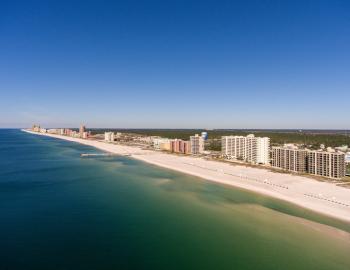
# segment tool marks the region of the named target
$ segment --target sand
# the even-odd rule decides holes
[[[269,171],[265,169],[248,167],[209,160],[193,156],[182,156],[164,153],[158,151],[146,150],[136,147],[108,143],[103,141],[88,140],[58,135],[36,133],[26,130],[22,130],[30,133],[52,137],[91,146],[101,150],[120,155],[127,155],[133,158],[155,165],[187,174],[199,177],[206,180],[237,187],[245,189],[290,202],[302,207],[339,219],[350,222],[350,189],[340,187],[335,184],[327,182],[322,182],[306,177]]]

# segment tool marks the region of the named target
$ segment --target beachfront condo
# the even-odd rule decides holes
[[[266,164],[264,165],[270,164],[270,138],[266,137],[256,137],[256,147],[257,151],[256,158],[256,163],[261,164]]]
[[[83,135],[86,130],[86,129],[85,125],[80,125],[79,132],[80,138],[83,138]]]
[[[204,151],[204,138],[198,134],[193,135],[195,136],[190,136],[190,139],[191,153],[196,155],[197,154],[202,154]]]
[[[105,137],[105,141],[109,142],[113,142],[115,138],[113,137],[115,137],[113,132],[105,132],[104,137]]]
[[[256,137],[252,134],[246,136],[222,136],[222,155],[228,159],[235,159],[257,164],[269,164],[269,160],[270,140],[268,137]]]
[[[152,144],[154,149],[157,150],[161,150],[170,151],[170,139],[166,138],[156,137],[154,138],[152,138]]]
[[[345,176],[346,172],[345,154],[341,152],[337,152],[315,151],[310,151],[308,154],[308,172],[311,174],[323,176],[331,178],[341,178]]]
[[[34,124],[32,127],[32,131],[36,132],[40,132],[40,128],[41,130],[40,125]]]
[[[190,142],[188,141],[184,141],[180,139],[175,139],[170,141],[170,151],[175,153],[190,154],[191,152]]]
[[[282,147],[272,147],[272,160],[271,162],[273,167],[279,168],[290,171],[303,173],[307,173],[319,176],[322,176],[330,178],[339,179],[345,176],[346,170],[345,158],[345,154],[341,152],[335,152],[334,150],[328,149],[328,151],[322,150],[317,150],[299,149],[295,146],[286,145]]]
[[[290,171],[303,173],[307,172],[307,150],[303,149],[299,149],[295,146],[291,145],[287,146],[281,147],[272,147],[271,156],[272,154],[271,166],[275,167]]]

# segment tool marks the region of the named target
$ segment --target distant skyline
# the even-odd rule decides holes
[[[157,1],[14,1],[1,1],[0,11],[0,127],[28,127],[35,122],[47,127],[77,127],[82,123],[90,127],[131,128],[176,128],[321,129],[350,129],[350,49],[350,1]]]

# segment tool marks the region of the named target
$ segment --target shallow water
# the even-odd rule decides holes
[[[163,169],[124,157],[98,157],[80,158],[81,153],[99,153],[100,151],[90,147],[46,137],[29,134],[16,130],[0,130],[0,250],[1,254],[0,269],[198,269],[350,269],[350,225],[312,212],[281,201],[253,193],[204,181],[200,179]]]

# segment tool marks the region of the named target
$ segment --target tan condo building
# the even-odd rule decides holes
[[[303,173],[307,173],[320,176],[337,179],[344,177],[346,173],[345,154],[341,152],[330,151],[316,150],[316,151],[305,149],[299,149],[295,146],[286,146],[282,147],[272,147],[272,160],[271,162],[273,167],[279,168],[290,171]]]
[[[341,152],[337,152],[315,151],[310,151],[308,155],[308,169],[310,174],[323,176],[331,178],[341,178],[345,176],[346,172],[345,154]]]
[[[302,149],[298,149],[295,147],[272,147],[272,158],[271,163],[273,167],[275,167],[290,171],[303,173],[307,172],[307,150]]]

